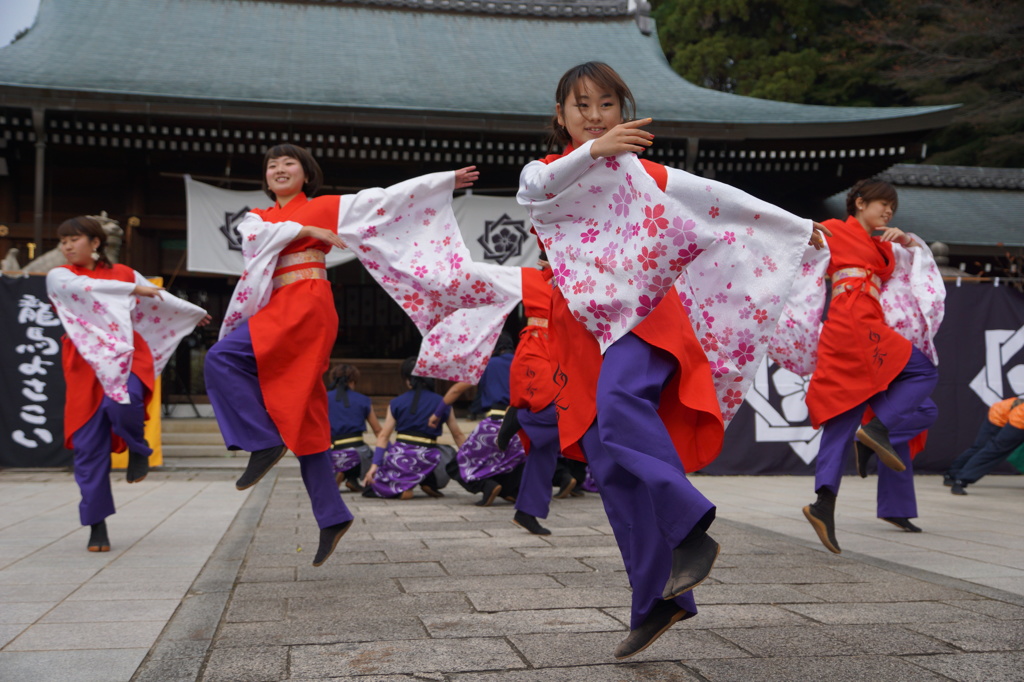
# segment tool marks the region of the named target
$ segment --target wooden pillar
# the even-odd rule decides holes
[[[43,254],[43,220],[45,168],[45,110],[40,107],[32,107],[32,119],[36,140],[34,196],[34,207],[33,220],[34,230],[33,234],[36,247],[37,256]]]

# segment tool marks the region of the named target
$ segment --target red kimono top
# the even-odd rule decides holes
[[[851,216],[845,221],[834,219],[823,222],[833,235],[827,238],[831,254],[827,272],[833,281],[833,297],[820,334],[817,365],[808,388],[806,399],[813,427],[817,428],[824,422],[867,401],[872,396],[886,389],[905,366],[912,351],[911,343],[887,325],[872,276],[883,282],[891,276],[895,263],[891,244],[868,235],[858,220]],[[849,267],[866,271],[867,278],[849,272]]]
[[[78,351],[66,333],[62,338],[62,365],[66,383],[66,398],[64,414],[64,448],[73,449],[73,434],[88,422],[96,412],[104,397],[103,390],[94,370]],[[144,401],[147,407],[151,399],[155,380],[153,357],[149,346],[137,331],[133,333],[134,349],[132,360],[131,373],[138,377],[144,386]],[[135,283],[135,272],[125,265],[115,264],[110,268],[98,263],[94,270],[67,264],[63,266],[78,276]],[[122,438],[112,433],[112,450],[117,453],[127,448]]]
[[[715,459],[720,452],[724,435],[724,424],[707,358],[678,296],[666,295],[650,314],[631,331],[650,345],[668,352],[675,358],[677,369],[662,392],[658,412],[671,438],[686,471],[699,470]],[[584,460],[579,442],[596,417],[596,388],[603,358],[597,340],[572,314],[561,292],[555,287],[552,294],[550,330],[557,365],[555,379],[559,389],[554,401],[558,412],[560,441],[564,456]],[[663,165],[641,159],[645,169],[663,192],[666,188],[668,173]],[[563,155],[551,155],[541,160],[549,164]]]
[[[329,367],[329,359],[337,335],[338,321],[330,282],[325,279],[302,279],[274,290],[267,305],[248,320],[263,401],[286,446],[298,456],[320,453],[330,448],[331,442],[326,389],[322,377]],[[267,222],[292,222],[336,231],[338,222],[338,196],[324,196],[309,200],[301,193],[282,207],[278,203],[270,208],[251,211]],[[291,242],[280,255],[316,249],[326,253],[331,247],[313,238],[302,238]],[[296,267],[275,270],[276,276]]]

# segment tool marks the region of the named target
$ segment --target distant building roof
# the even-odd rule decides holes
[[[324,120],[402,114],[409,122],[436,116],[491,130],[536,129],[537,120],[552,115],[554,86],[565,69],[591,59],[608,61],[630,83],[643,114],[678,135],[720,139],[849,137],[926,130],[948,123],[951,107],[872,108],[811,106],[743,97],[697,87],[670,70],[655,32],[645,33],[639,25],[651,20],[622,1],[382,0],[279,2],[256,0],[41,0],[37,22],[23,38],[0,50],[0,106],[41,105],[157,112],[168,106],[203,108],[225,117],[242,107],[270,111],[320,110]]]
[[[929,242],[939,241],[952,245],[997,246],[1017,247],[1024,246],[1024,169],[1008,169],[900,164],[877,176],[897,186],[899,205],[893,224],[908,232],[913,232]],[[826,199],[826,208],[831,216],[846,216],[845,191]]]

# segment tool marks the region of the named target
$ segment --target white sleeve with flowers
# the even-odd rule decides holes
[[[816,366],[818,343],[822,326],[822,317],[826,300],[826,272],[831,257],[827,245],[820,251],[808,246],[780,318],[779,323],[771,340],[768,353],[770,358],[786,369],[801,376],[812,375]]]
[[[424,175],[386,188],[371,189],[341,197],[338,232],[373,277],[406,312],[424,337],[416,369],[418,375],[476,383],[482,374],[506,316],[522,297],[520,269],[474,262],[462,238],[451,204],[455,173],[447,172]]]
[[[553,268],[554,278],[574,315],[598,339],[602,352],[643,320],[686,272],[677,289],[708,357],[725,420],[732,419],[766,351],[811,232],[812,223],[732,187],[669,168],[666,192],[661,191],[634,154],[624,154],[589,164],[591,142],[548,165],[532,163],[523,171],[517,200],[527,207]]]
[[[139,297],[132,315],[133,327],[143,338],[150,348],[154,364],[154,375],[160,375],[180,341],[192,332],[198,322],[206,316],[205,310],[168,292],[162,292],[160,298],[152,297]],[[147,286],[153,285],[139,273],[135,272],[136,284]]]
[[[138,330],[153,350],[155,373],[159,374],[177,343],[195,327],[196,323],[206,312],[165,292],[164,299],[147,299],[144,304],[132,293],[137,283],[150,285],[138,272],[134,283],[79,276],[62,266],[47,273],[47,290],[66,332],[78,351],[93,369],[106,396],[118,403],[127,404],[131,401],[126,387],[134,352],[134,331]],[[158,351],[163,358],[157,363]]]
[[[268,303],[272,292],[273,275],[280,252],[291,242],[297,238],[302,225],[292,222],[267,222],[254,213],[248,213],[238,226],[241,239],[244,268],[231,297],[219,335],[222,338],[245,322]]]
[[[906,248],[894,243],[893,251],[896,262],[892,276],[883,284],[880,299],[887,324],[926,355],[937,366],[938,357],[934,339],[944,316],[945,287],[931,251],[923,240],[915,235],[909,235],[917,247]]]

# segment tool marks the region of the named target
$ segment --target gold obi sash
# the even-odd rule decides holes
[[[832,275],[832,295],[834,300],[838,295],[849,292],[867,293],[877,301],[880,300],[881,279],[868,269],[864,268],[851,267],[838,270]],[[850,300],[852,304],[853,297]]]
[[[302,280],[313,279],[326,279],[325,253],[317,249],[307,249],[303,251],[283,255],[278,258],[277,266],[273,275],[273,289],[278,289],[289,284]]]

